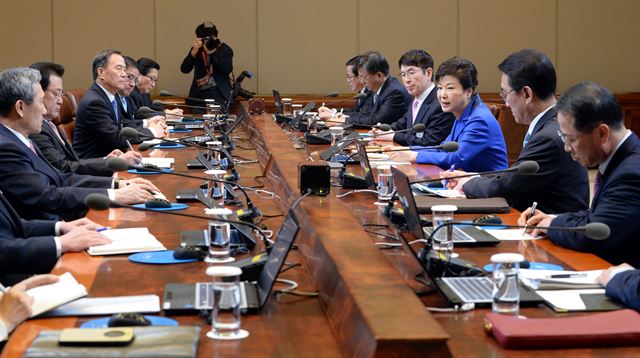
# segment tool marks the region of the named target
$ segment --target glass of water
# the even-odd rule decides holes
[[[220,150],[222,146],[222,142],[220,141],[208,141],[206,142],[207,148],[210,150],[207,150],[207,155],[206,157],[208,161],[215,165],[220,165],[221,154]]]
[[[519,264],[524,261],[524,257],[520,254],[512,253],[502,253],[491,256],[491,261],[493,265],[493,299],[492,308],[493,312],[502,314],[515,315],[519,315],[519,285],[518,280]]]
[[[335,126],[334,127],[330,127],[331,139],[331,145],[334,146],[343,139],[344,134],[344,130],[343,127]]]
[[[214,218],[209,223],[209,246],[207,255],[204,261],[207,263],[227,263],[235,260],[230,254],[231,227],[228,222],[219,221]],[[224,208],[218,209],[207,209],[205,214],[216,216],[221,219],[228,220],[232,212],[230,209]]]
[[[441,228],[439,227],[454,220],[454,213],[458,208],[454,205],[436,205],[431,207],[432,213],[432,220],[434,233],[432,237],[432,245],[434,251],[444,254],[446,258],[450,258],[453,251],[454,244],[453,241],[453,233],[454,229],[452,225],[445,226]]]
[[[377,178],[377,185],[378,201],[382,202],[386,202],[391,200],[394,190],[395,189],[392,175],[390,171],[390,166],[386,165],[384,166],[378,166],[377,169],[378,173]]]
[[[226,170],[216,169],[212,169],[204,172],[209,179],[207,182],[207,193],[208,197],[215,199],[220,199],[220,198],[224,199],[224,189],[225,191],[224,184],[219,180],[222,180],[223,176],[227,173]]]
[[[220,340],[229,340],[242,339],[248,337],[249,333],[245,330],[241,329],[241,304],[239,279],[242,273],[241,269],[237,267],[225,266],[212,266],[206,269],[206,274],[212,277],[212,294],[213,300],[211,330],[207,333],[207,337]]]

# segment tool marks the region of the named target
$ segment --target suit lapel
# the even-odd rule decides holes
[[[62,139],[64,143],[64,145],[58,140],[58,136],[54,133],[52,128],[47,124],[43,124],[42,131],[46,131],[48,135],[52,138],[57,148],[63,152],[67,158],[70,158],[74,160],[79,160],[73,151],[64,131],[58,130],[56,126],[56,131]]]
[[[592,209],[595,209],[600,197],[600,195],[604,190],[612,173],[616,168],[633,150],[638,144],[639,140],[637,136],[633,132],[618,149],[609,163],[607,167],[605,172],[602,177],[599,190],[592,202]]]

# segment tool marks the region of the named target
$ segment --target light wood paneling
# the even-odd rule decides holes
[[[2,49],[0,57],[0,69],[22,66],[28,66],[37,61],[48,61],[52,60],[51,15],[51,2],[38,0],[0,0],[0,43],[2,43]]]

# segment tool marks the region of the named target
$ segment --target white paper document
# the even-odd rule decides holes
[[[125,229],[111,229],[100,232],[113,241],[109,244],[90,247],[87,251],[91,255],[107,255],[142,252],[167,250],[163,244],[156,239],[146,228],[129,228]]]
[[[47,313],[46,316],[70,316],[93,315],[105,315],[119,313],[155,313],[160,311],[160,301],[158,295],[137,295],[135,296],[126,296],[87,298],[80,299],[69,303]]]
[[[147,157],[143,157],[142,160],[142,164],[152,164],[157,166],[161,168],[171,168],[172,164],[175,162],[175,158],[163,158]]]
[[[31,317],[33,317],[59,306],[87,295],[87,291],[85,286],[77,282],[71,273],[67,272],[59,276],[59,281],[55,283],[32,288],[26,291],[28,295],[34,298]]]
[[[531,240],[537,240],[541,237],[534,237],[528,234],[523,234],[525,230],[521,229],[496,229],[484,228],[484,230],[493,236],[500,240],[505,241]]]
[[[588,289],[603,288],[596,280],[603,270],[580,271],[567,271],[545,270],[540,270],[520,269],[519,277],[524,284],[534,289],[546,290],[563,289]]]
[[[146,143],[150,145],[155,145],[160,143],[164,140],[160,139],[153,139],[151,140],[147,140],[142,142],[145,143]]]
[[[535,292],[540,296],[556,310],[559,311],[583,311],[587,309],[586,305],[579,295],[584,294],[605,294],[605,289],[579,289],[577,290],[539,290]]]
[[[446,189],[442,188],[431,188],[425,185],[418,183],[411,185],[422,192],[427,193],[434,194],[440,197],[449,198],[466,198],[466,195],[457,190]]]

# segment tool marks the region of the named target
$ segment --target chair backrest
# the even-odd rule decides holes
[[[54,119],[54,123],[62,128],[70,142],[73,143],[73,137],[76,123],[77,111],[77,104],[84,94],[85,90],[73,89],[64,92],[60,113],[59,118]]]
[[[511,111],[504,103],[486,103],[494,115],[497,119],[502,131],[506,144],[508,159],[510,165],[516,161],[522,149],[522,144],[527,130],[526,126],[516,123]]]

